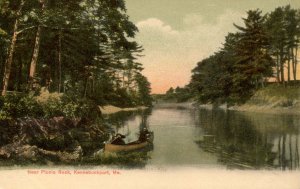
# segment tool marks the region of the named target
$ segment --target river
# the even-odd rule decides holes
[[[208,168],[243,169],[265,169],[292,170],[299,169],[300,135],[299,136],[300,121],[300,117],[295,115],[275,115],[237,112],[229,111],[182,108],[174,106],[174,107],[163,108],[155,107],[153,109],[137,113],[120,113],[108,118],[114,122],[116,132],[126,135],[127,142],[136,140],[140,129],[147,127],[155,133],[153,150],[149,152],[150,159],[147,162],[147,166],[164,167],[172,166]]]

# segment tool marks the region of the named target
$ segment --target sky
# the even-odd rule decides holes
[[[243,26],[242,17],[246,17],[246,11],[259,8],[265,13],[273,10],[277,7],[290,4],[294,8],[300,8],[300,0],[126,0],[127,12],[131,21],[135,23],[139,30],[136,37],[136,41],[140,43],[144,48],[143,57],[138,60],[143,65],[144,69],[143,73],[151,83],[152,93],[157,94],[165,93],[170,87],[174,88],[178,86],[182,87],[189,83],[191,75],[191,70],[196,66],[198,62],[218,51],[224,42],[225,36],[230,32],[235,32],[236,30],[232,23]]]

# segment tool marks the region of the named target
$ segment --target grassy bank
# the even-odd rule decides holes
[[[230,107],[229,109],[233,110],[242,111],[256,112],[269,113],[283,113],[296,114],[300,114],[300,86],[289,86],[285,87],[280,85],[273,84],[258,90],[245,104],[237,106]]]

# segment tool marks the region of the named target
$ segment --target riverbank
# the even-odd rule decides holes
[[[300,107],[284,107],[280,108],[278,107],[274,107],[271,105],[267,105],[263,106],[255,105],[243,104],[245,105],[229,107],[228,110],[238,111],[243,112],[252,112],[259,113],[276,114],[295,114],[300,115]]]
[[[143,106],[132,108],[120,108],[113,106],[107,106],[99,108],[94,102],[86,99],[81,99],[75,100],[68,96],[56,93],[50,93],[46,90],[42,90],[39,96],[21,94],[19,95],[8,95],[0,98],[0,166],[10,166],[16,164],[39,164],[43,165],[66,164],[78,164],[82,163],[89,164],[99,163],[104,164],[118,164],[118,159],[125,164],[129,164],[133,161],[138,163],[141,156],[128,157],[124,157],[121,161],[119,157],[113,158],[94,157],[104,146],[104,142],[109,140],[114,122],[107,119],[102,119],[100,111],[104,114],[110,114],[122,111],[132,111],[143,110],[147,108]]]
[[[13,164],[19,162],[16,164],[29,164],[33,163],[50,165],[57,163],[75,163],[80,162],[83,157],[86,157],[92,154],[96,151],[104,147],[103,141],[108,140],[109,136],[108,130],[104,125],[104,123],[97,123],[84,118],[73,118],[73,119],[62,117],[56,117],[47,119],[27,118],[19,118],[15,120],[10,120],[0,121],[0,129],[1,133],[0,140],[0,165],[1,167],[3,162],[9,165],[10,161]]]
[[[272,104],[268,104],[262,105],[256,104],[246,103],[242,105],[237,105],[229,107],[228,108],[227,104],[223,104],[219,106],[216,107],[219,109],[221,109],[226,111],[228,110],[232,111],[245,112],[261,113],[268,114],[283,114],[300,115],[300,109],[299,102],[295,102],[296,105],[287,107],[277,107]],[[214,108],[216,108],[211,104],[201,104],[197,106],[200,108],[211,110]]]
[[[104,106],[99,106],[99,108],[102,114],[113,114],[119,112],[126,111],[124,112],[129,111],[133,111],[144,110],[148,108],[149,107],[144,106],[141,106],[129,108],[122,108],[111,105],[108,105]]]
[[[271,85],[267,87],[259,90],[245,103],[241,105],[227,106],[227,104],[222,104],[216,108],[227,110],[246,112],[266,113],[269,114],[300,114],[300,87],[296,86],[291,86],[285,87],[278,85]],[[210,104],[201,104],[197,107],[208,109],[212,109],[214,105]]]
[[[290,86],[284,87],[280,85],[274,85],[266,86],[268,87],[258,90],[244,105],[230,107],[229,110],[241,111],[243,112],[247,111],[248,112],[269,113],[274,114],[300,114],[300,86]]]

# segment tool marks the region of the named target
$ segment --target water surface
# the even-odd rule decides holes
[[[178,108],[154,108],[154,109],[138,113],[126,114],[116,114],[110,118],[116,126],[114,131],[127,135],[127,142],[136,140],[140,129],[147,127],[154,132],[154,148],[149,154],[150,158],[147,163],[148,166],[182,166],[206,168],[252,169],[277,169],[281,170],[290,169],[299,169],[299,154],[300,150],[299,145],[300,135],[299,137],[300,120],[299,116],[291,115],[275,115],[235,112],[219,110],[201,110]]]

